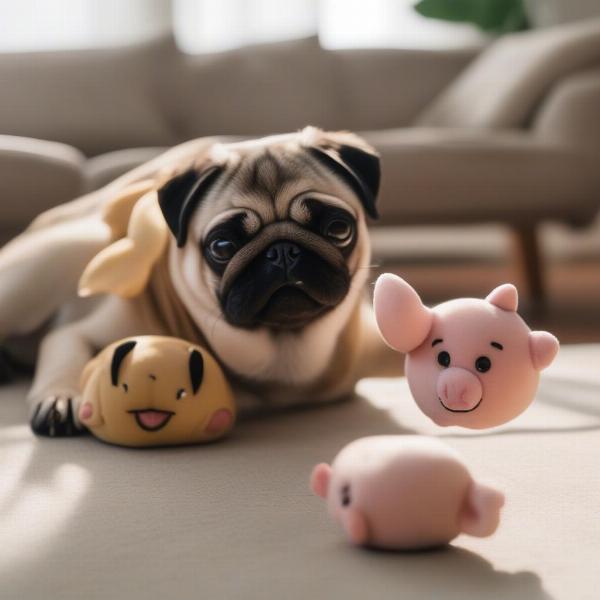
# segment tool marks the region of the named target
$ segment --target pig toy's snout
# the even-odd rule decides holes
[[[437,390],[438,398],[444,408],[449,411],[454,412],[470,412],[476,409],[482,401],[483,389],[480,381],[477,376],[465,369],[457,367],[450,367],[440,373],[437,384]]]

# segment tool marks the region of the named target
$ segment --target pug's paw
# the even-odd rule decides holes
[[[71,390],[60,390],[48,394],[32,402],[33,408],[30,423],[33,432],[41,436],[56,437],[68,437],[83,434],[83,428],[77,415],[81,398],[80,394]]]

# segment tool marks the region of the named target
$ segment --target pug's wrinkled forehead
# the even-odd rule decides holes
[[[285,221],[306,227],[324,207],[350,216],[356,221],[362,220],[365,213],[374,219],[377,215],[375,201],[379,185],[379,158],[373,149],[357,136],[344,132],[329,133],[310,127],[296,134],[278,135],[251,141],[228,144],[216,144],[209,153],[168,181],[159,191],[159,202],[166,220],[180,247],[184,246],[191,236],[196,243],[203,243],[210,232],[221,227],[237,230],[240,236],[252,236],[270,224]]]

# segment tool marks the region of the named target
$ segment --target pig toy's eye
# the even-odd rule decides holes
[[[350,485],[348,484],[344,485],[341,489],[341,503],[343,507],[345,507],[349,506],[351,502],[350,491]]]
[[[437,361],[441,366],[445,368],[449,367],[451,360],[450,354],[446,351],[441,351],[437,356]]]
[[[475,363],[475,367],[478,372],[484,373],[490,370],[492,364],[490,359],[486,356],[481,356],[476,359]]]

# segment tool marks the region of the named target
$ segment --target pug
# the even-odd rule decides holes
[[[329,402],[349,395],[360,377],[384,373],[398,362],[378,336],[370,310],[363,302],[371,255],[366,218],[377,218],[376,200],[381,176],[378,153],[358,136],[347,132],[328,133],[309,126],[300,132],[247,141],[197,140],[181,145],[92,194],[39,216],[27,231],[0,252],[0,336],[26,333],[56,314],[58,322],[41,343],[35,377],[29,396],[32,429],[42,435],[73,435],[82,427],[77,416],[81,399],[78,383],[83,367],[97,351],[119,339],[136,335],[170,335],[207,347],[222,366],[232,386],[240,415],[301,404]],[[101,300],[77,300],[77,285],[87,266],[110,247],[128,245],[127,230],[166,230],[165,242],[148,243],[123,270],[113,252],[110,272],[122,279]],[[159,218],[137,218],[142,198],[158,211]]]

